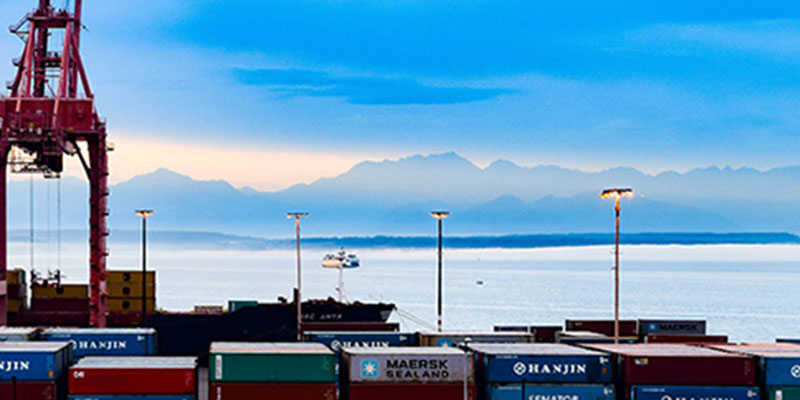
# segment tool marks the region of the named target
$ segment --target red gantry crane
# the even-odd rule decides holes
[[[15,168],[56,177],[63,171],[63,154],[78,156],[90,182],[90,238],[90,325],[103,328],[106,323],[106,238],[108,234],[106,226],[108,187],[107,189],[108,166],[105,121],[101,120],[95,108],[94,99],[79,52],[80,42],[82,0],[75,0],[74,11],[55,9],[48,0],[39,0],[38,7],[9,29],[26,43],[21,57],[13,61],[17,69],[16,77],[8,86],[10,93],[5,97],[0,97],[0,165],[2,169],[0,176],[0,326],[7,324],[7,235],[6,170],[12,150],[21,151],[31,158],[23,165],[14,164]],[[81,149],[80,142],[85,142],[86,151]],[[88,152],[88,160],[82,152]]]

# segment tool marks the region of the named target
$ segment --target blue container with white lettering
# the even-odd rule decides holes
[[[479,380],[489,383],[518,383],[522,382],[541,383],[611,383],[613,373],[609,355],[601,352],[560,344],[543,343],[539,344],[472,344],[467,347],[475,353]]]
[[[762,353],[758,355],[759,361],[759,377],[763,386],[800,386],[800,352],[790,354],[783,354],[779,353],[773,354]]]
[[[68,399],[71,400],[195,400],[195,397],[190,395],[70,395]]]
[[[760,393],[758,387],[716,386],[631,386],[631,400],[705,400],[709,399],[720,400],[759,400]]]
[[[507,384],[494,384],[486,387],[484,396],[484,400],[518,400],[522,399],[529,400],[614,400],[614,387],[611,385],[559,385]]]
[[[0,381],[10,381],[15,379],[19,381],[52,381],[60,379],[69,367],[69,361],[70,344],[63,342],[6,342],[0,344]]]
[[[42,331],[41,336],[44,341],[60,341],[73,342],[73,355],[75,359],[86,356],[133,356],[152,355],[156,353],[157,346],[155,329],[149,328],[105,328],[101,329],[91,328],[50,328]]]
[[[322,343],[338,353],[341,348],[366,347],[364,348],[387,347],[394,347],[415,346],[417,343],[415,334],[411,333],[385,332],[308,332],[304,334],[304,341]]]

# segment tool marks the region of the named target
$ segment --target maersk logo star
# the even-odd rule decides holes
[[[379,373],[379,369],[378,362],[373,360],[366,360],[361,362],[361,373],[362,377],[367,378],[377,378]]]

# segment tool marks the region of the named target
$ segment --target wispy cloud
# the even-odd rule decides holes
[[[267,88],[274,93],[292,96],[327,97],[344,98],[348,103],[363,105],[409,105],[414,104],[427,105],[464,103],[488,100],[506,94],[514,93],[514,90],[503,88],[486,88],[470,86],[442,86],[425,84],[413,79],[351,76],[336,76],[320,71],[289,69],[235,69],[234,73],[238,81],[245,84]]]

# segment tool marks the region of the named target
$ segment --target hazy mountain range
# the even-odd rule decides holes
[[[587,232],[607,232],[613,229],[613,207],[611,202],[598,198],[599,191],[608,186],[629,186],[637,190],[637,197],[623,202],[623,230],[631,232],[739,232],[772,231],[800,232],[800,166],[768,170],[717,168],[696,169],[686,173],[668,172],[652,175],[630,168],[617,168],[596,172],[587,172],[553,166],[522,167],[506,160],[499,160],[481,169],[458,154],[417,155],[394,161],[360,163],[344,174],[274,192],[260,192],[251,188],[236,188],[224,181],[199,181],[164,168],[111,186],[109,225],[113,229],[135,229],[141,221],[132,213],[135,208],[148,207],[157,210],[148,223],[155,230],[198,230],[264,237],[280,237],[292,234],[293,224],[285,219],[288,210],[306,210],[312,215],[302,223],[304,232],[310,235],[398,235],[431,234],[436,223],[427,213],[432,209],[448,209],[453,213],[445,224],[447,233],[476,235]],[[61,225],[65,228],[84,228],[87,224],[87,183],[78,179],[66,178],[61,181]],[[56,226],[56,183],[38,180],[34,186],[36,229]],[[29,226],[29,182],[14,181],[9,184],[9,228],[24,229]]]

